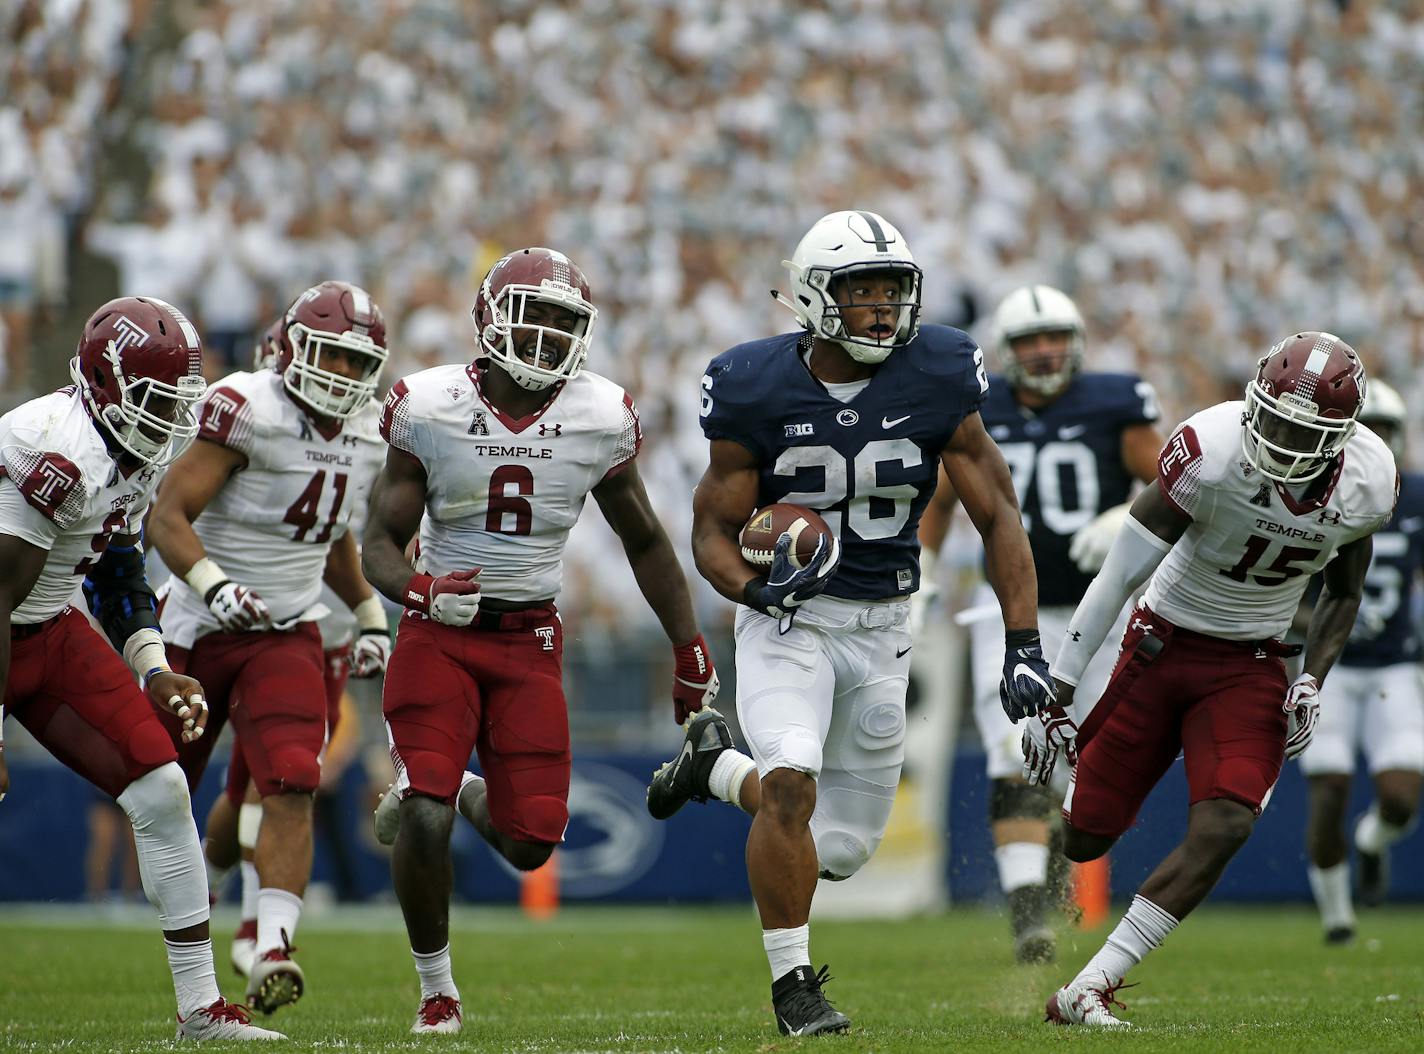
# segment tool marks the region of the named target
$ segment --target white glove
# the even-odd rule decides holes
[[[268,627],[271,623],[271,613],[264,600],[255,591],[231,581],[226,581],[217,587],[207,601],[210,610],[217,619],[223,630],[230,632],[240,632]]]
[[[1078,728],[1071,714],[1064,707],[1052,706],[1036,714],[1027,716],[1020,746],[1024,755],[1023,775],[1030,785],[1048,785],[1059,754],[1064,753],[1070,764],[1076,764],[1076,740]]]
[[[936,573],[937,554],[929,548],[922,548],[920,560],[920,580],[919,589],[910,597],[910,627],[913,640],[920,638],[927,622],[929,613],[939,600],[940,590]]]
[[[1128,516],[1131,503],[1122,503],[1103,512],[1075,533],[1070,544],[1069,556],[1081,572],[1095,575],[1101,568],[1116,536]]]
[[[474,568],[450,573],[438,577],[416,576],[426,581],[424,596],[418,599],[424,602],[420,604],[439,624],[455,627],[463,627],[472,624],[478,612],[480,601],[480,589],[477,579],[481,569]],[[408,600],[418,598],[407,585]]]
[[[1386,619],[1377,608],[1362,603],[1358,610],[1352,630],[1352,637],[1372,640],[1378,637],[1385,627]]]
[[[351,655],[351,663],[352,675],[359,679],[371,678],[385,672],[392,648],[391,638],[388,634],[377,631],[366,631],[355,642]]]
[[[1285,759],[1295,759],[1306,750],[1312,741],[1319,717],[1319,685],[1311,674],[1301,674],[1288,688],[1283,709],[1287,716],[1287,736],[1285,744]]]

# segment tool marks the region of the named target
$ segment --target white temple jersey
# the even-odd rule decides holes
[[[542,410],[516,421],[491,405],[480,390],[480,371],[473,366],[449,365],[429,369],[398,381],[387,397],[381,430],[390,445],[418,459],[427,475],[426,512],[420,528],[420,569],[435,575],[479,567],[482,594],[507,601],[530,602],[554,598],[562,585],[562,550],[591,489],[632,462],[641,446],[641,429],[632,399],[617,384],[585,370],[561,386]]]
[[[353,520],[363,519],[372,486],[383,462],[385,449],[378,432],[380,409],[374,402],[341,424],[337,432],[326,436],[287,394],[277,371],[232,374],[211,387],[199,404],[200,439],[221,444],[246,455],[246,466],[233,474],[193,524],[207,554],[236,582],[258,592],[278,622],[319,617],[323,573],[332,542],[347,532]],[[204,602],[181,578],[175,576],[161,617],[166,640],[181,647],[220,627]]]
[[[1228,640],[1256,640],[1281,636],[1288,628],[1311,576],[1323,569],[1341,547],[1378,531],[1389,519],[1396,497],[1397,473],[1393,457],[1385,443],[1363,426],[1357,428],[1330,478],[1310,482],[1300,497],[1256,471],[1242,453],[1243,401],[1221,403],[1193,415],[1176,430],[1159,455],[1158,484],[1169,503],[1193,521],[1152,575],[1143,599],[1149,608],[1177,626]]]
[[[76,584],[100,558],[114,534],[137,534],[162,470],[141,466],[126,475],[115,461],[74,387],[68,387],[18,406],[0,418],[0,531],[48,551],[49,555],[33,589],[11,615],[12,624],[38,623],[62,612],[75,596]]]

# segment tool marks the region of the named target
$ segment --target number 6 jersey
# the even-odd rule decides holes
[[[1192,416],[1175,431],[1158,457],[1158,485],[1169,503],[1193,521],[1150,578],[1144,600],[1152,610],[1178,626],[1228,640],[1255,640],[1280,636],[1288,628],[1311,576],[1322,570],[1341,547],[1376,532],[1389,520],[1396,498],[1398,477],[1393,457],[1385,443],[1363,426],[1357,428],[1334,468],[1293,491],[1261,475],[1242,454],[1244,402],[1236,401],[1216,405]]]
[[[207,553],[235,581],[256,591],[266,601],[275,622],[317,615],[325,563],[333,540],[346,533],[357,509],[363,510],[385,454],[378,432],[379,407],[374,401],[328,435],[287,395],[280,373],[265,370],[253,373],[234,373],[211,387],[198,405],[201,440],[217,443],[244,454],[248,463],[233,474],[196,520],[193,526]],[[162,616],[165,639],[178,647],[191,647],[193,639],[220,628],[205,604],[180,577],[174,576]]]
[[[632,399],[618,385],[585,369],[559,387],[542,409],[521,419],[511,418],[484,399],[477,367],[457,364],[436,367],[397,381],[387,396],[380,431],[392,447],[418,459],[427,475],[426,512],[419,531],[421,569],[435,575],[479,567],[482,594],[505,601],[532,602],[556,597],[562,581],[562,556],[568,533],[578,519],[590,489],[632,462],[641,446],[641,430]]]

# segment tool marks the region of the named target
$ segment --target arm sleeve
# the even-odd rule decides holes
[[[1127,600],[1161,563],[1173,546],[1152,533],[1130,515],[1118,533],[1101,570],[1092,582],[1069,622],[1061,649],[1052,669],[1053,676],[1069,684],[1077,685],[1088,663],[1102,644]]]
[[[156,597],[146,578],[144,554],[141,545],[121,546],[110,544],[84,579],[83,590],[91,613],[104,631],[117,652],[122,653],[129,638],[141,629],[159,630]]]

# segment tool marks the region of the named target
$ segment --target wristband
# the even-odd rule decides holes
[[[434,582],[434,577],[424,573],[415,573],[407,582],[404,588],[402,600],[405,607],[414,610],[428,614],[430,603],[430,591]]]
[[[157,631],[151,628],[143,628],[133,633],[125,643],[123,653],[124,661],[139,678],[141,687],[146,691],[148,682],[155,673],[168,672],[170,668],[166,660],[166,651],[161,637]]]
[[[1037,628],[1005,630],[1005,642],[1006,650],[1015,650],[1026,647],[1041,646],[1040,632]]]
[[[362,635],[371,634],[389,635],[390,629],[385,609],[378,597],[372,594],[352,609]]]
[[[757,599],[759,593],[768,583],[769,575],[760,575],[748,581],[743,588],[742,597],[742,603],[746,606],[764,613],[764,609]]]
[[[217,589],[231,580],[219,565],[206,556],[196,562],[183,577],[185,581],[199,596],[203,597],[205,603],[210,603],[211,597]]]

